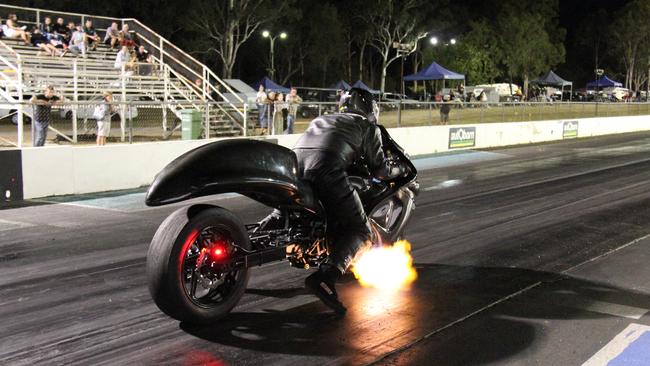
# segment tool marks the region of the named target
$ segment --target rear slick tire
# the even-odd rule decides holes
[[[246,250],[250,250],[250,242],[243,223],[232,213],[225,209],[213,206],[201,207],[199,212],[195,213],[197,206],[181,208],[169,215],[159,227],[153,238],[148,251],[146,267],[149,290],[154,302],[164,313],[177,320],[194,324],[212,324],[224,317],[234,308],[244,294],[250,276],[248,268],[227,272],[235,275],[228,283],[228,290],[223,294],[219,294],[221,300],[212,302],[209,295],[207,300],[194,298],[187,290],[187,263],[191,264],[190,259],[186,259],[191,248],[198,242],[197,238],[205,228],[214,228],[229,237],[229,241]],[[194,290],[198,286],[195,281]]]

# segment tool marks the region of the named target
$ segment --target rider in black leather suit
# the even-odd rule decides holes
[[[400,165],[386,160],[382,147],[380,131],[376,125],[377,107],[371,93],[362,89],[352,89],[348,94],[339,114],[324,115],[313,120],[294,148],[298,161],[301,178],[310,182],[328,215],[328,234],[330,245],[330,255],[315,273],[307,277],[305,281],[306,286],[326,304],[340,314],[344,314],[346,309],[339,300],[335,288],[335,283],[349,267],[355,256],[362,248],[370,245],[371,228],[359,197],[348,180],[346,171],[355,162],[362,158],[374,176],[379,179],[391,179],[401,174],[403,170]]]

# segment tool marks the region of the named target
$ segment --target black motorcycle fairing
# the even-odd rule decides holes
[[[155,178],[147,193],[146,204],[150,206],[158,206],[177,202],[197,197],[229,192],[235,192],[249,197],[271,207],[290,207],[303,208],[315,212],[319,211],[319,205],[309,185],[299,180],[297,176],[297,160],[293,151],[284,147],[263,141],[247,139],[235,139],[215,142],[201,146],[182,155],[166,166]]]

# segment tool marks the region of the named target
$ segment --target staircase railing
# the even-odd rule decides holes
[[[242,103],[245,101],[226,83],[205,65],[158,34],[136,19],[124,19],[124,22],[129,25],[130,29],[135,30],[139,39],[143,39],[154,50],[154,54],[162,63],[170,65],[173,70],[189,79],[200,79],[202,82],[202,94],[207,99],[212,99],[210,94],[214,93],[226,102],[243,117],[244,113],[221,92],[210,80],[214,80],[229,93],[233,95],[238,102]]]

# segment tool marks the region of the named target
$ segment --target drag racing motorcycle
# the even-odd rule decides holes
[[[234,139],[207,144],[188,152],[174,160],[157,175],[147,193],[146,204],[150,206],[166,205],[197,197],[230,192],[235,192],[281,211],[282,222],[271,229],[259,224],[245,224],[233,213],[221,207],[205,204],[194,204],[178,209],[165,219],[153,237],[147,256],[147,274],[150,293],[158,307],[166,314],[177,320],[200,324],[213,323],[229,313],[243,295],[249,278],[249,268],[267,263],[287,259],[291,266],[306,269],[317,266],[326,259],[328,251],[326,214],[308,182],[302,180],[297,176],[298,166],[296,156],[292,150],[265,141],[246,139]],[[384,127],[380,126],[386,158],[407,167],[404,175],[389,181],[378,181],[373,179],[362,161],[354,165],[348,172],[350,182],[358,192],[373,229],[373,245],[389,245],[401,238],[406,224],[414,208],[414,199],[418,192],[417,171],[402,148],[393,140]]]

